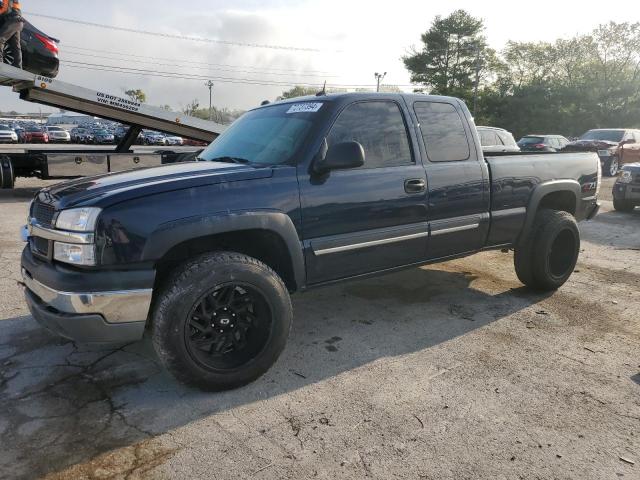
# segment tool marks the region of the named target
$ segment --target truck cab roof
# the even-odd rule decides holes
[[[345,92],[341,93],[329,93],[325,94],[304,96],[285,99],[257,107],[255,108],[266,108],[276,105],[289,104],[305,102],[330,102],[349,103],[353,101],[379,99],[403,99],[409,102],[418,100],[427,101],[444,101],[452,103],[462,103],[458,98],[446,96],[420,94],[418,93],[406,93],[350,92]]]

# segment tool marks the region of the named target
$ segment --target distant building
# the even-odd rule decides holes
[[[60,125],[62,124],[67,125],[79,125],[88,122],[92,122],[96,119],[93,116],[79,113],[63,111],[59,113],[55,113],[48,116],[47,121],[47,125]]]

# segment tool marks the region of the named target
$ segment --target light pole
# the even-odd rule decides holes
[[[387,72],[385,72],[381,74],[375,71],[374,76],[376,78],[377,84],[376,92],[379,92],[380,88],[380,83],[384,78],[386,76]]]
[[[214,84],[212,80],[208,80],[205,84],[206,88],[207,86],[209,90],[209,119],[211,122],[212,118],[212,91]]]

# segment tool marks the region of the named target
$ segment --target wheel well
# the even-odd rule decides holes
[[[565,211],[574,215],[576,211],[576,198],[574,193],[570,191],[555,191],[557,192],[552,192],[544,196],[541,200],[538,206],[538,210],[543,209],[550,209],[562,211]]]
[[[295,291],[297,287],[295,277],[292,259],[284,241],[278,234],[268,230],[254,229],[223,233],[200,237],[188,240],[172,247],[156,264],[156,286],[162,283],[170,272],[177,266],[187,260],[203,253],[215,251],[231,251],[248,255],[261,261],[273,269],[283,280],[289,291]]]

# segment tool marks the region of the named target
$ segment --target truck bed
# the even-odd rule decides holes
[[[489,168],[491,190],[491,224],[488,245],[494,245],[512,242],[517,234],[521,231],[526,219],[527,208],[531,202],[534,189],[542,183],[555,182],[573,183],[578,199],[567,198],[567,210],[574,214],[578,220],[582,220],[587,216],[588,204],[595,202],[596,189],[600,165],[599,158],[595,152],[572,153],[525,153],[490,155],[484,156]]]

